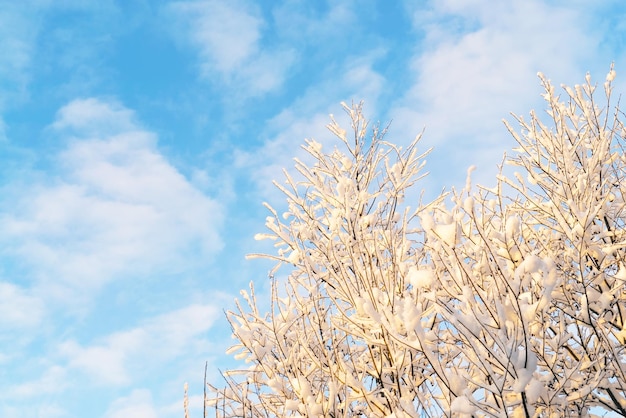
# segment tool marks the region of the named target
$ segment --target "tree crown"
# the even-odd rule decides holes
[[[315,163],[296,162],[298,181],[286,173],[286,184],[276,184],[287,200],[288,210],[281,216],[268,204],[267,232],[256,237],[273,240],[278,253],[264,256],[291,267],[285,281],[273,280],[270,312],[260,313],[252,286],[228,317],[237,342],[230,351],[249,365],[245,369],[225,371],[226,388],[213,390],[216,396],[208,402],[218,416],[281,417],[285,416],[366,417],[479,416],[489,417],[584,416],[608,412],[626,416],[626,268],[624,264],[624,197],[626,161],[623,146],[626,134],[618,107],[611,105],[611,82],[615,75],[612,67],[603,86],[604,98],[598,104],[596,87],[588,75],[583,85],[564,88],[564,99],[542,74],[548,121],[531,112],[529,120],[515,116],[516,127],[505,121],[519,148],[504,161],[519,170],[510,176],[501,171],[495,189],[472,188],[469,180],[464,188],[433,200],[425,204],[415,190],[422,175],[425,154],[418,151],[419,137],[404,149],[384,141],[384,130],[368,127],[360,105],[345,106],[351,121],[350,137],[333,119],[328,127],[343,147],[327,153],[312,139],[303,146]]]

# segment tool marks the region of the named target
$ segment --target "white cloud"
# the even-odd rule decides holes
[[[358,14],[355,10],[356,7],[363,9],[369,6],[366,2],[332,1],[312,8],[308,1],[295,1],[284,1],[276,4],[273,10],[273,16],[278,32],[295,44],[302,42],[332,48],[332,42],[337,42],[338,37],[346,37],[346,29],[358,21]],[[318,9],[324,9],[320,13]]]
[[[288,70],[295,60],[295,56],[293,50],[280,50],[276,51],[268,51],[260,53],[253,58],[250,61],[239,68],[234,80],[234,85],[239,81],[246,83],[242,87],[251,87],[251,93],[257,92],[262,93],[271,91],[281,87],[287,75]]]
[[[16,407],[9,405],[0,405],[0,415],[4,418],[22,418],[25,416],[41,418],[67,418],[69,415],[67,410],[58,405],[35,403],[29,402]]]
[[[130,383],[131,379],[126,367],[129,355],[137,353],[141,349],[146,338],[145,332],[139,328],[131,331],[117,333],[108,337],[104,344],[86,347],[82,347],[74,341],[66,342],[59,347],[60,353],[69,359],[69,367],[82,370],[94,379],[96,383],[112,385],[125,385]]]
[[[224,2],[211,0],[209,1],[179,2],[172,5],[175,12],[184,16],[189,22],[191,26],[190,36],[193,43],[197,45],[207,73],[214,70],[227,74],[237,71],[241,65],[257,53],[261,27],[263,22],[256,12],[240,1]]]
[[[126,418],[130,417],[137,418],[157,418],[158,416],[157,412],[154,407],[151,392],[146,389],[136,389],[138,390],[133,390],[129,396],[120,398],[114,401],[104,416],[107,418]]]
[[[0,17],[0,50],[4,52],[0,56],[0,90],[3,94],[0,98],[0,107],[4,107],[4,102],[9,96],[13,99],[22,98],[29,78],[29,71],[36,39],[39,28],[37,23],[37,19],[33,19],[33,14],[39,14],[38,6],[30,5],[31,13],[27,13],[21,2],[3,2]]]
[[[7,141],[7,125],[2,115],[9,103],[19,103],[27,99],[27,86],[30,80],[32,60],[36,42],[40,27],[39,20],[40,8],[38,4],[31,2],[11,2],[5,1],[1,3],[0,22],[0,75],[0,144]],[[30,3],[25,7],[25,3]]]
[[[583,51],[593,47],[593,40],[580,29],[582,17],[571,11],[554,7],[535,1],[515,1],[495,5],[491,2],[474,0],[472,5],[454,1],[437,3],[439,19],[449,13],[462,20],[476,20],[477,28],[465,33],[446,32],[445,21],[428,26],[425,43],[426,52],[415,57],[413,61],[413,67],[418,76],[417,82],[404,100],[408,106],[420,109],[416,119],[421,119],[420,124],[427,123],[431,134],[440,137],[454,135],[473,137],[484,132],[485,124],[495,125],[514,108],[523,109],[538,98],[538,88],[533,91],[529,86],[537,86],[536,72],[542,71],[560,78],[580,68],[579,61]]]
[[[205,1],[188,1],[171,3],[167,11],[179,21],[179,27],[188,37],[190,42],[197,48],[201,66],[201,76],[223,82],[234,88],[237,96],[253,96],[271,91],[281,86],[295,58],[295,51],[289,48],[266,48],[261,46],[262,32],[266,24],[259,12],[253,3],[241,1],[225,2],[214,0]]]
[[[62,392],[68,387],[67,376],[67,370],[59,365],[54,365],[47,368],[40,377],[32,381],[15,384],[8,388],[8,393],[3,394],[10,398],[33,398],[44,395]]]
[[[143,375],[150,374],[182,356],[190,355],[208,346],[208,341],[203,336],[210,328],[220,314],[219,310],[210,305],[195,304],[151,318],[136,328],[111,334],[87,346],[81,345],[74,341],[68,341],[62,344],[59,349],[62,356],[68,359],[69,367],[84,371],[97,383],[116,386],[129,384]]]
[[[3,200],[0,224],[4,233],[0,239],[4,252],[30,267],[31,273],[48,299],[67,298],[68,288],[89,293],[107,283],[130,276],[141,277],[157,272],[175,272],[189,270],[210,259],[222,246],[218,231],[223,218],[221,205],[198,190],[166,160],[157,148],[155,135],[136,126],[131,111],[118,104],[88,99],[72,102],[60,110],[53,127],[62,137],[70,133],[73,137],[66,149],[51,159],[56,174],[10,189]]]
[[[0,282],[0,332],[6,330],[22,330],[35,327],[40,324],[45,311],[43,302],[39,297],[32,295],[29,291],[11,283],[5,282]],[[2,350],[0,350],[0,364],[1,362]]]
[[[6,106],[30,100],[29,85],[31,81],[43,67],[45,72],[50,72],[48,64],[41,64],[42,57],[49,51],[42,51],[40,46],[50,39],[43,38],[39,35],[45,28],[51,15],[58,11],[67,12],[77,11],[89,13],[89,18],[103,19],[109,22],[113,21],[112,16],[117,7],[113,1],[107,0],[95,2],[86,2],[82,0],[23,0],[19,1],[1,1],[0,24],[0,86],[0,112],[4,111]],[[54,55],[57,64],[65,59],[69,50],[69,55],[75,54],[77,50],[85,48],[77,44],[83,39],[77,36],[71,48],[63,54]],[[81,55],[82,63],[77,60],[72,62],[73,66],[85,65],[85,57]],[[0,141],[3,137],[2,123],[0,119]],[[56,84],[55,89],[59,90],[61,86]],[[67,28],[63,28],[68,33],[72,32]],[[57,34],[52,30],[52,37]],[[91,77],[95,77],[95,73],[91,73]],[[51,36],[49,31],[46,36]],[[91,53],[91,57],[97,56]]]
[[[205,342],[196,339],[210,328],[216,319],[221,316],[221,311],[210,305],[195,304],[159,316],[148,321],[146,325],[147,332],[150,334],[155,344],[150,350],[157,356],[161,358],[175,358],[182,352],[190,348],[194,341],[201,342]]]
[[[283,181],[282,168],[292,172],[293,156],[307,161],[307,155],[301,148],[305,139],[314,139],[330,149],[337,144],[337,140],[325,126],[330,123],[329,115],[333,114],[341,125],[349,127],[349,122],[339,102],[364,101],[366,114],[375,114],[378,100],[386,85],[386,79],[373,68],[376,61],[384,58],[384,50],[375,50],[361,57],[346,57],[345,61],[338,65],[337,77],[333,77],[320,84],[310,86],[294,103],[284,109],[268,122],[266,132],[268,138],[260,149],[235,151],[235,166],[253,171],[253,178],[265,200],[270,197],[282,200],[272,184],[272,180]]]
[[[101,137],[128,131],[134,131],[138,129],[133,111],[114,101],[104,101],[94,98],[88,98],[86,99],[77,99],[72,101],[58,111],[55,122],[50,126],[57,130],[64,130],[75,135],[79,135],[85,137],[89,137],[95,135]]]
[[[580,64],[585,61],[597,66],[597,40],[586,24],[587,15],[573,8],[565,8],[534,0],[495,3],[483,0],[467,2],[450,0],[430,3],[430,9],[413,10],[415,29],[424,33],[424,39],[413,58],[411,70],[417,75],[413,87],[391,107],[390,113],[394,119],[393,130],[410,139],[426,125],[425,145],[435,145],[435,157],[445,145],[446,162],[438,165],[442,167],[459,167],[463,173],[470,164],[484,163],[495,168],[505,150],[511,147],[512,141],[501,123],[502,118],[508,118],[509,112],[524,113],[537,105],[542,106],[539,100],[540,88],[536,73],[541,70],[560,82],[581,81],[587,69]]]

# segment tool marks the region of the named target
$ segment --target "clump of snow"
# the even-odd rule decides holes
[[[432,283],[434,279],[434,273],[430,270],[420,270],[416,267],[412,266],[409,270],[407,277],[408,282],[414,287],[419,288],[429,287]]]
[[[451,222],[447,224],[440,224],[435,227],[435,232],[443,242],[450,246],[454,246],[456,242],[457,238],[458,228],[456,222]]]
[[[451,404],[451,412],[466,415],[470,415],[475,413],[476,408],[470,401],[466,396],[461,396],[454,399]]]

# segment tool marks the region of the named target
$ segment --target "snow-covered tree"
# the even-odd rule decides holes
[[[597,88],[587,76],[585,84],[564,89],[563,99],[541,74],[549,116],[515,117],[517,127],[506,124],[519,146],[504,163],[515,167],[501,170],[494,188],[471,187],[469,171],[466,186],[426,203],[418,193],[425,155],[417,151],[419,138],[404,149],[384,141],[384,131],[368,127],[360,105],[345,108],[353,122],[349,134],[333,120],[328,127],[340,140],[339,148],[327,153],[319,143],[309,139],[304,147],[315,163],[309,164],[296,160],[297,179],[286,174],[286,183],[277,185],[287,199],[288,210],[281,215],[268,205],[267,232],[256,237],[273,240],[278,253],[266,256],[289,268],[287,278],[272,279],[271,306],[268,313],[260,312],[253,288],[243,293],[243,302],[228,315],[237,343],[230,351],[247,364],[242,370],[225,371],[226,385],[207,401],[217,416],[256,417],[437,417],[441,416],[510,417],[626,416],[626,237],[625,230],[626,154],[623,148],[626,135],[619,110],[611,102],[612,68],[597,100]]]

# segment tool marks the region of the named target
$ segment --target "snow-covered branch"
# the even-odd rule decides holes
[[[352,122],[352,138],[333,119],[328,129],[339,138],[338,147],[328,152],[312,139],[303,146],[315,163],[296,162],[297,180],[286,173],[286,183],[276,184],[287,199],[288,211],[280,215],[268,205],[267,232],[257,238],[273,240],[278,252],[266,256],[291,269],[286,280],[273,279],[270,312],[259,313],[253,286],[228,316],[238,343],[230,351],[247,364],[242,370],[225,371],[226,388],[213,390],[215,397],[209,401],[217,416],[282,417],[286,416],[355,417],[482,416],[486,417],[583,416],[604,412],[626,416],[626,342],[625,189],[626,155],[623,148],[626,134],[619,109],[611,104],[611,82],[615,75],[612,67],[598,104],[596,87],[588,76],[583,86],[563,87],[565,100],[542,74],[548,117],[530,113],[530,120],[515,116],[516,126],[505,124],[519,145],[515,154],[504,161],[519,171],[507,177],[502,170],[495,189],[472,188],[469,169],[466,187],[426,203],[417,197],[426,154],[418,151],[419,137],[404,149],[384,141],[384,130],[369,127],[360,105],[344,106]]]

